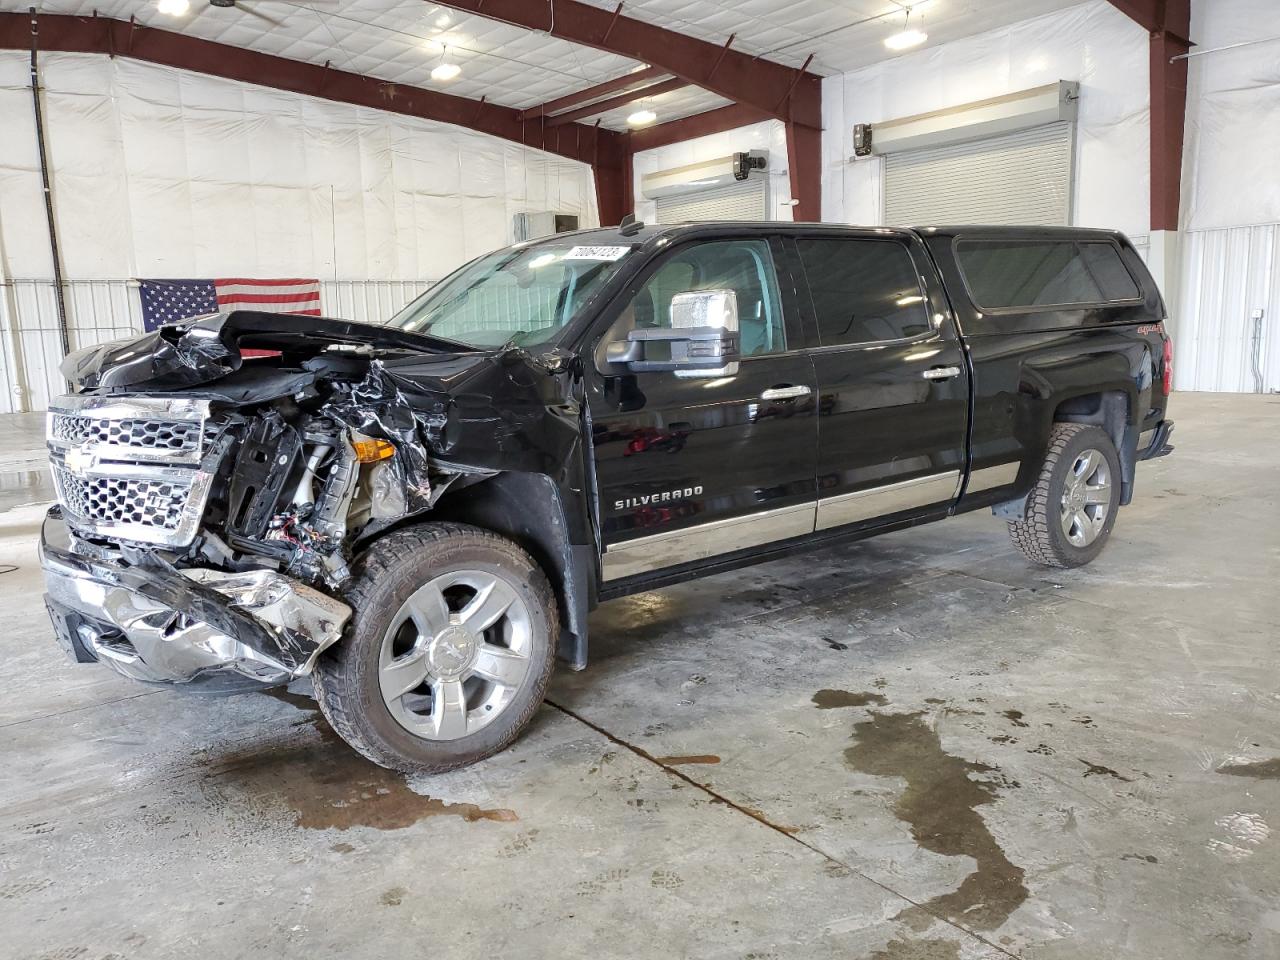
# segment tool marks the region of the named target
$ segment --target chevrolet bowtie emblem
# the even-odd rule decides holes
[[[83,446],[71,447],[66,450],[64,460],[66,467],[74,473],[82,474],[97,465],[97,457],[88,445]]]

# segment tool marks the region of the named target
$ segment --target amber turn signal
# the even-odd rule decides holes
[[[396,454],[395,448],[390,442],[379,439],[365,439],[352,442],[359,463],[375,463],[392,457]]]

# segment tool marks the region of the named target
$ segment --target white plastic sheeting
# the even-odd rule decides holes
[[[1183,314],[1175,323],[1175,389],[1244,392],[1270,392],[1280,389],[1280,297],[1280,224],[1189,232],[1184,241],[1184,277],[1180,300]],[[1259,310],[1263,312],[1259,322],[1252,315]]]
[[[763,121],[724,132],[701,137],[662,147],[636,153],[633,162],[635,216],[646,223],[657,222],[656,202],[643,199],[641,186],[643,175],[751,150],[767,151],[769,187],[767,201],[768,220],[793,220],[788,166],[785,126],[781,121]]]
[[[1272,38],[1269,42],[1205,53],[1190,58],[1183,186],[1183,227],[1193,231],[1280,222],[1280,174],[1276,165],[1280,154],[1280,38],[1280,3],[1275,0],[1197,0],[1193,5],[1192,35],[1199,50],[1210,51],[1236,44]]]
[[[1190,59],[1182,200],[1183,237],[1181,283],[1175,303],[1175,386],[1180,389],[1251,392],[1280,390],[1280,166],[1280,41],[1250,43],[1280,37],[1280,4],[1273,0],[1195,0],[1191,31],[1201,53]]]
[[[464,129],[118,58],[61,54],[41,57],[51,166],[66,272],[70,278],[112,277],[311,276],[330,279],[438,279],[467,259],[509,242],[515,212],[552,209],[579,214],[584,224],[598,223],[590,167]],[[50,276],[25,55],[6,51],[0,59],[0,228],[6,276]]]
[[[1148,41],[1145,31],[1105,0],[1095,1],[964,39],[931,47],[823,81],[823,220],[874,225],[881,220],[882,158],[868,157],[852,161],[852,125],[898,118],[957,106],[1062,80],[1080,81],[1073,222],[1078,225],[1112,227],[1141,238],[1149,231]]]
[[[132,61],[92,55],[52,54],[41,56],[46,126],[74,347],[140,330],[136,292],[122,280],[95,278],[252,276],[261,277],[313,276],[322,279],[325,312],[354,319],[383,320],[416,292],[472,257],[511,242],[515,213],[548,210],[577,214],[585,227],[599,223],[590,166],[460,128]],[[60,342],[49,279],[52,270],[41,188],[26,54],[0,50],[0,284],[0,407],[42,409],[48,394],[61,388],[56,371]]]

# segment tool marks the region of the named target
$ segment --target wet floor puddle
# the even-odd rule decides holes
[[[998,768],[945,753],[938,734],[924,721],[922,713],[891,713],[868,710],[869,719],[853,724],[853,745],[844,751],[845,763],[853,770],[873,776],[902,778],[907,784],[893,806],[894,815],[910,827],[911,835],[922,848],[944,856],[968,856],[975,862],[975,869],[956,890],[904,911],[897,918],[922,931],[938,916],[947,916],[978,930],[997,929],[1029,896],[1022,869],[1008,859],[977,810],[998,800],[1000,788],[1017,785],[1000,778]],[[887,700],[879,695],[823,689],[813,696],[813,703],[820,708],[883,706]]]
[[[881,949],[869,955],[868,960],[960,960],[960,942],[935,939],[917,940],[905,940],[895,939],[890,941]]]
[[[57,499],[49,470],[44,468],[35,470],[0,471],[0,513],[22,506],[47,502]]]
[[[1280,757],[1261,761],[1224,764],[1216,768],[1217,773],[1233,776],[1248,777],[1259,779],[1280,779]]]
[[[314,699],[276,689],[268,694],[308,714],[303,723],[313,726],[319,737],[273,749],[261,749],[211,757],[205,775],[219,786],[230,786],[259,806],[283,806],[294,818],[296,827],[344,830],[358,826],[386,830],[403,829],[432,816],[455,816],[470,822],[482,820],[509,822],[519,818],[509,809],[487,809],[471,803],[452,803],[416,793],[408,787],[404,775],[377,766],[354,752],[326,724]]]

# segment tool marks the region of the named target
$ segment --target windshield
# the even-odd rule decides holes
[[[389,325],[413,332],[424,333],[478,347],[539,344],[550,341],[568,324],[582,304],[613,274],[632,247],[608,246],[549,242],[521,248],[507,248],[480,258],[413,301],[389,321]]]

